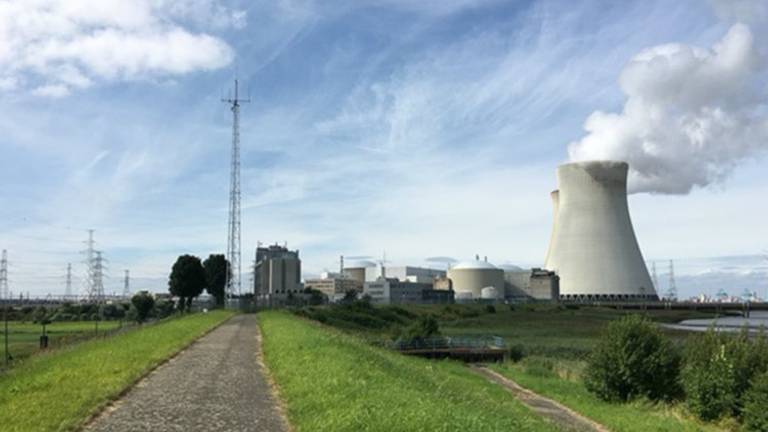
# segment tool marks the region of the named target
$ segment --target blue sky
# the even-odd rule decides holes
[[[628,64],[649,48],[672,43],[715,51],[739,20],[758,43],[764,33],[765,10],[758,2],[650,1],[486,1],[227,1],[205,0],[102,2],[38,0],[0,3],[0,99],[0,219],[0,247],[9,250],[11,291],[63,292],[66,263],[72,262],[78,288],[82,287],[85,229],[95,228],[97,244],[109,261],[108,290],[120,290],[122,269],[131,269],[135,287],[164,291],[168,271],[177,254],[224,252],[226,239],[231,113],[222,102],[236,71],[253,100],[242,109],[243,263],[251,261],[256,242],[285,242],[301,251],[306,276],[338,267],[338,255],[386,256],[395,263],[421,264],[429,256],[469,257],[486,254],[492,262],[541,266],[552,226],[549,191],[555,187],[555,166],[569,160],[569,146],[586,138],[585,122],[595,110],[632,117],[624,103],[638,98]],[[684,164],[629,199],[634,223],[646,260],[659,260],[662,274],[668,259],[677,259],[682,295],[692,295],[726,279],[733,295],[747,288],[767,292],[768,263],[756,255],[768,248],[764,218],[768,193],[764,81],[756,80],[755,98],[731,97],[744,89],[734,89],[712,103],[755,121],[754,134],[744,136],[738,146],[718,139],[705,140],[697,153],[661,143],[660,159],[675,153],[669,164]],[[678,173],[701,172],[702,165],[711,173],[702,185]],[[748,71],[762,71],[763,58]]]

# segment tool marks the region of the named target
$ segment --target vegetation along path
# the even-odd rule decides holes
[[[516,398],[536,412],[544,417],[548,418],[560,426],[563,430],[608,432],[609,430],[603,426],[550,399],[537,394],[520,386],[513,381],[485,367],[478,365],[473,365],[471,368],[481,375],[496,383],[501,385],[510,391]]]
[[[152,373],[89,425],[86,431],[283,431],[287,428],[261,364],[257,323],[255,315],[237,315],[201,339],[170,361]]]

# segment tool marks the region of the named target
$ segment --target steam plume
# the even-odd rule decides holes
[[[768,95],[766,61],[761,57],[752,33],[745,24],[735,24],[713,48],[707,49],[680,44],[667,44],[646,49],[634,57],[623,69],[619,82],[627,99],[621,114],[596,111],[589,116],[584,125],[587,135],[580,140],[569,145],[570,160],[613,159],[629,162],[631,169],[629,183],[630,192],[685,194],[695,187],[704,187],[724,180],[736,166],[768,149]]]

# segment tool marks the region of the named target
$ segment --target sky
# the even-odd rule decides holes
[[[224,102],[236,75],[249,102],[241,110],[242,180],[242,246],[244,267],[252,261],[257,242],[284,244],[300,250],[305,278],[339,267],[339,255],[383,257],[395,264],[423,265],[429,256],[469,259],[478,254],[499,265],[542,266],[552,222],[549,192],[556,187],[555,167],[572,160],[619,157],[631,163],[629,209],[645,260],[657,263],[661,292],[665,291],[669,260],[673,259],[681,297],[723,289],[737,296],[746,288],[768,297],[767,212],[768,85],[766,81],[768,4],[757,0],[605,1],[391,0],[325,1],[121,0],[0,0],[0,247],[8,251],[10,291],[40,296],[64,293],[67,262],[73,265],[73,291],[84,290],[86,230],[95,229],[96,246],[107,258],[107,292],[122,292],[123,270],[130,269],[132,290],[166,291],[168,271],[178,255],[224,253],[226,244],[232,114]]]

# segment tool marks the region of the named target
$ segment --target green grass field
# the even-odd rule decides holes
[[[287,404],[288,416],[296,431],[520,431],[527,430],[544,431],[556,429],[516,401],[506,390],[478,376],[459,363],[447,361],[436,362],[406,356],[371,346],[357,337],[315,324],[283,312],[265,312],[259,315],[264,338],[263,345],[266,362]]]
[[[5,432],[50,431],[61,431],[74,430],[97,411],[152,368],[178,351],[221,322],[232,316],[229,312],[215,311],[207,314],[196,314],[170,320],[103,339],[92,339],[82,343],[33,356],[0,376],[0,429]]]
[[[564,308],[542,305],[536,307],[496,305],[494,314],[481,305],[448,306],[404,306],[405,313],[395,308],[378,308],[372,315],[383,320],[392,314],[391,325],[407,325],[420,315],[431,314],[439,319],[441,333],[447,335],[501,335],[508,346],[520,345],[527,356],[521,364],[508,363],[493,368],[525,387],[551,398],[616,431],[644,431],[651,430],[668,431],[721,430],[715,425],[703,424],[695,420],[681,406],[640,402],[625,404],[614,404],[602,402],[587,392],[581,380],[581,375],[586,363],[585,359],[601,336],[601,332],[608,323],[630,312],[605,308]],[[326,312],[325,321],[374,343],[391,337],[392,329],[375,320],[367,320],[357,315],[367,312],[332,311],[332,307]],[[709,315],[693,311],[659,311],[648,311],[648,315],[656,322],[677,322],[683,319],[709,317]],[[692,333],[662,330],[678,344],[682,344]]]
[[[62,346],[73,341],[81,340],[90,336],[94,336],[101,332],[109,331],[123,325],[118,321],[102,321],[98,322],[80,321],[72,322],[55,322],[46,326],[46,331],[49,337],[49,347],[55,347]],[[9,351],[12,357],[17,361],[28,356],[39,350],[39,339],[42,333],[42,325],[29,322],[10,321],[9,326]],[[0,321],[0,361],[4,352],[5,335],[4,330],[4,323]]]
[[[591,419],[606,426],[611,430],[627,432],[664,431],[721,431],[717,426],[704,424],[696,420],[678,405],[656,404],[646,401],[639,401],[623,404],[603,402],[588,392],[580,380],[564,379],[555,372],[548,371],[536,363],[542,359],[530,358],[519,364],[507,363],[492,366],[493,369],[528,389],[557,401]]]

